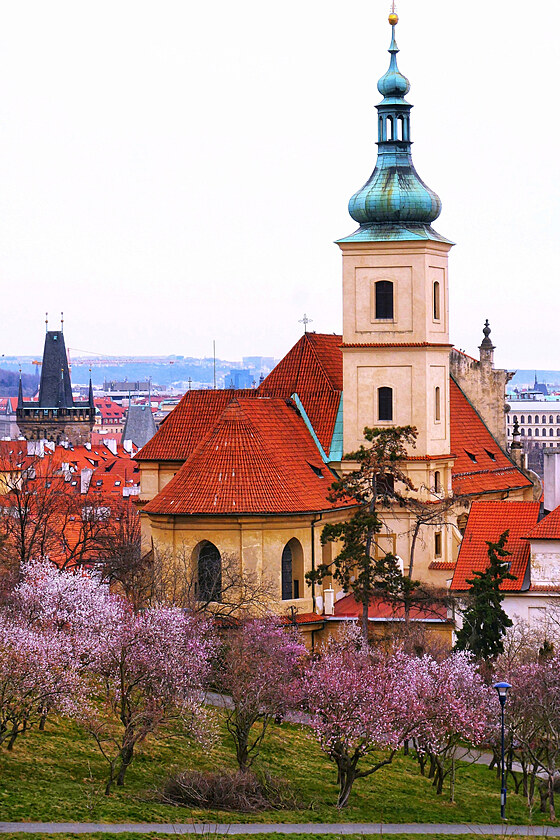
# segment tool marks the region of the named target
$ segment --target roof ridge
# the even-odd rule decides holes
[[[337,391],[339,389],[334,388],[329,376],[313,343],[308,339],[307,343],[311,349],[314,357],[318,365],[326,380],[328,386],[327,390],[333,391]],[[305,332],[304,336],[306,337],[310,334],[306,333]],[[317,333],[313,333],[313,335],[317,335]],[[298,371],[298,377],[299,375],[299,369]]]

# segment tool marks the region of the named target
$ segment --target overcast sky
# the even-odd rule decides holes
[[[55,329],[63,308],[68,346],[102,354],[153,354],[211,355],[213,338],[222,359],[252,354],[282,356],[301,333],[304,311],[314,320],[309,327],[325,333],[341,330],[341,257],[335,241],[357,227],[347,214],[347,200],[368,178],[375,164],[377,81],[387,68],[390,33],[387,0],[285,0],[280,5],[254,0],[195,2],[191,0],[0,0],[0,258],[2,354],[36,354],[42,350],[45,309]],[[485,317],[490,319],[498,364],[510,367],[559,368],[560,243],[558,73],[559,0],[539,2],[399,0],[399,67],[411,81],[413,157],[420,175],[442,198],[444,211],[434,228],[457,243],[450,256],[451,341],[476,354]]]

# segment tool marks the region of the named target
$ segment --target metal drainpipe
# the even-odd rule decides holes
[[[317,518],[312,520],[311,525],[311,559],[312,571],[315,572],[315,524],[323,519],[323,514],[321,513]],[[313,612],[315,612],[316,606],[315,581],[313,580],[311,590],[312,588],[312,598]]]

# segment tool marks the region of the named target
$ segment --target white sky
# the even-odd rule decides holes
[[[222,359],[254,354],[282,356],[301,333],[303,312],[314,318],[310,328],[325,332],[341,330],[341,259],[334,241],[356,229],[347,212],[347,200],[368,178],[375,164],[377,81],[389,64],[388,0],[285,0],[280,5],[254,0],[196,2],[192,0],[0,0],[0,354],[33,354],[42,351],[45,309],[55,329],[62,308],[69,347],[102,353],[211,355],[213,337]],[[444,209],[435,229],[457,243],[451,254],[451,340],[459,347],[475,353],[485,316],[490,319],[499,364],[511,367],[559,368],[558,335],[560,243],[558,69],[559,2],[399,0],[399,68],[411,79],[413,157],[420,176],[442,197]]]

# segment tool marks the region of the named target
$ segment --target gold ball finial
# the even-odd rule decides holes
[[[397,14],[395,12],[391,12],[393,13],[389,14],[388,20],[391,26],[395,26],[398,22],[399,19]]]

